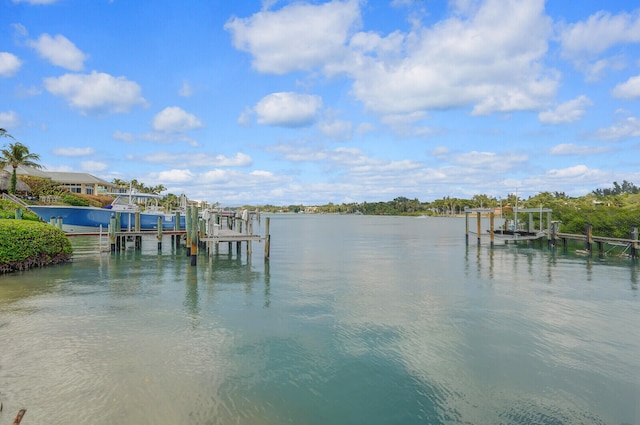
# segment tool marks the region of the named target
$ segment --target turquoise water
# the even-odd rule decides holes
[[[11,424],[19,408],[28,408],[22,424],[549,424],[640,424],[640,301],[638,295],[638,264],[627,258],[592,258],[524,245],[464,245],[464,219],[348,216],[278,215],[271,217],[271,260],[265,264],[262,244],[254,244],[251,259],[221,244],[218,256],[199,255],[197,267],[166,238],[159,256],[155,238],[145,242],[141,253],[130,249],[116,255],[95,253],[95,242],[74,239],[79,255],[71,264],[0,277],[0,401],[4,404],[0,425]]]

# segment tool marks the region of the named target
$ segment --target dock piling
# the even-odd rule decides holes
[[[593,239],[592,228],[592,224],[587,222],[586,227],[586,236],[585,249],[590,255],[592,251]]]
[[[268,261],[270,257],[270,217],[266,217],[265,224],[265,246],[264,259]]]
[[[109,228],[108,228],[110,243],[110,249],[111,253],[117,252],[116,251],[116,219],[112,213],[110,220]]]
[[[191,233],[193,225],[192,220],[192,215],[190,212],[190,210],[188,206],[185,216],[186,232],[186,242],[185,244],[186,256],[189,257],[191,256]]]
[[[194,205],[191,209],[191,253],[190,251],[191,257],[191,266],[197,266],[198,242],[198,229],[199,231],[198,222],[198,207]]]
[[[157,237],[157,243],[158,251],[162,251],[162,233],[163,229],[162,224],[162,217],[158,215],[157,222],[157,232],[158,230]]]

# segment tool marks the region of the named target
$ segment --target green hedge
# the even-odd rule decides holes
[[[40,221],[39,217],[34,213],[8,200],[0,199],[0,218],[15,218],[15,213],[18,208],[22,210],[22,219],[27,220]]]
[[[64,194],[61,198],[61,201],[66,204],[73,206],[90,206],[90,205],[89,201],[85,199],[70,193],[66,193],[68,194]]]
[[[70,261],[73,250],[70,242],[63,231],[47,223],[23,220],[5,219],[0,219],[0,273],[4,273],[22,270]]]

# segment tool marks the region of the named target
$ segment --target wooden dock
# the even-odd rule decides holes
[[[172,246],[179,248],[184,244],[187,256],[191,257],[191,264],[196,265],[199,250],[204,249],[210,255],[218,252],[219,243],[229,243],[229,253],[235,241],[238,254],[240,253],[242,242],[246,244],[248,257],[252,254],[252,242],[265,242],[265,260],[269,260],[270,252],[270,217],[265,218],[265,236],[253,233],[253,225],[254,219],[260,221],[259,213],[244,211],[234,214],[219,214],[209,211],[200,212],[197,207],[190,207],[186,215],[186,229],[163,230],[160,216],[158,220],[158,226],[156,230],[141,230],[139,226],[140,221],[136,219],[134,228],[126,231],[117,231],[120,227],[117,213],[112,219],[106,232],[66,233],[70,237],[86,236],[109,237],[109,251],[113,253],[126,249],[126,241],[134,240],[134,249],[141,249],[143,239],[155,238],[160,252],[162,248],[162,242],[165,236],[171,236]]]
[[[484,236],[481,224],[481,219],[483,214],[489,217],[490,225],[487,235],[490,239],[491,246],[493,246],[496,240],[500,240],[506,243],[512,241],[516,242],[521,241],[529,241],[541,239],[547,235],[547,231],[542,228],[544,219],[546,217],[548,228],[551,226],[551,209],[544,208],[536,209],[519,209],[517,214],[522,213],[527,214],[526,228],[520,230],[520,225],[523,221],[518,222],[518,214],[512,222],[513,228],[510,230],[510,220],[505,220],[504,229],[500,230],[495,228],[495,210],[486,208],[465,209],[465,219],[466,229],[465,236],[467,245],[469,242],[469,235],[475,234],[477,238],[477,243],[480,244],[483,236]],[[476,216],[476,232],[470,231],[469,218],[473,212]],[[540,228],[535,230],[533,217],[535,213],[540,215]]]
[[[469,245],[469,236],[475,233],[479,246],[483,237],[489,237],[492,248],[496,240],[501,240],[506,244],[510,242],[525,242],[529,243],[536,240],[546,240],[549,249],[555,249],[559,243],[567,250],[568,241],[584,242],[584,250],[580,251],[591,256],[595,246],[600,256],[605,255],[607,246],[622,248],[622,252],[635,260],[640,254],[640,247],[639,232],[637,227],[631,227],[630,238],[617,238],[593,235],[592,225],[588,223],[584,234],[573,234],[558,232],[560,222],[551,220],[551,209],[539,208],[541,209],[522,209],[517,212],[528,214],[528,220],[525,229],[519,230],[517,214],[513,224],[513,229],[509,230],[509,219],[505,223],[504,230],[495,230],[495,221],[494,209],[469,209],[465,211],[466,231],[466,244]],[[482,233],[481,218],[483,214],[489,215],[490,227],[486,233]],[[469,218],[472,213],[476,214],[477,232],[470,231]],[[540,225],[538,229],[534,228],[533,214],[540,214]],[[543,219],[546,214],[546,225],[543,229]]]

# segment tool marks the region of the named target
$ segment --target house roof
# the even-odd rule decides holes
[[[50,178],[45,171],[38,169],[24,166],[20,164],[16,170],[17,175],[24,175],[45,178]],[[8,165],[3,169],[9,172],[13,171],[11,165]]]
[[[67,172],[44,172],[48,177],[55,181],[63,183],[68,183],[72,184],[75,183],[96,184],[108,186],[112,186],[113,184],[87,173]]]
[[[17,175],[22,175],[46,178],[65,184],[96,184],[110,187],[114,185],[107,181],[94,176],[88,173],[74,172],[52,172],[20,165],[16,170]],[[5,168],[6,171],[12,172],[11,166]]]

